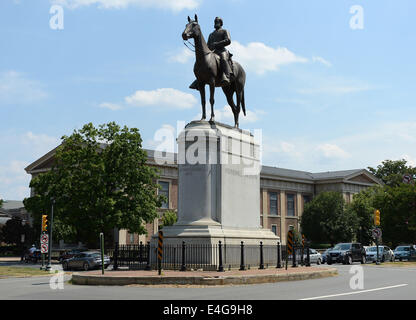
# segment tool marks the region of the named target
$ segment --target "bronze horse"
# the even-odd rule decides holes
[[[195,43],[195,49],[196,61],[194,65],[194,73],[197,79],[199,92],[200,92],[202,108],[202,120],[206,120],[206,108],[205,85],[209,84],[210,90],[211,116],[210,121],[215,121],[214,106],[214,99],[215,87],[220,87],[221,74],[219,62],[219,58],[214,52],[209,49],[201,31],[198,21],[197,15],[195,15],[195,20],[191,20],[188,15],[188,22],[182,35],[183,40],[187,40],[193,38]],[[234,115],[235,127],[239,128],[239,114],[242,107],[244,115],[246,115],[244,94],[244,90],[246,75],[244,70],[239,63],[234,61],[232,66],[233,74],[229,85],[221,86]],[[234,104],[233,97],[236,92],[237,104]]]

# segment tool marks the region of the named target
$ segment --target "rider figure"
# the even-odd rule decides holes
[[[229,59],[229,52],[225,47],[231,44],[231,40],[230,35],[228,31],[222,28],[223,24],[223,20],[219,17],[216,17],[214,21],[214,26],[215,30],[209,35],[208,42],[207,44],[210,50],[217,54],[220,58],[221,80],[220,85],[223,86],[229,85],[232,74],[232,70],[228,61]],[[194,81],[189,88],[193,89],[198,89],[197,82],[198,81]]]

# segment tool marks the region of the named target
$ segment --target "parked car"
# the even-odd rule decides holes
[[[327,261],[327,256],[329,251],[333,249],[333,247],[327,249],[321,254],[322,258],[322,263],[326,263]]]
[[[333,249],[334,248],[328,248],[328,249],[324,251],[321,255],[322,259],[322,263],[326,263],[327,261],[327,255],[329,251]]]
[[[378,249],[379,261],[383,262],[388,261],[394,261],[394,254],[392,250],[388,247],[387,246],[379,245]],[[377,246],[370,246],[366,252],[366,255],[367,261],[377,262]]]
[[[310,263],[315,263],[319,265],[322,263],[322,256],[317,250],[309,248]],[[304,261],[306,261],[307,257],[307,253],[304,253]]]
[[[73,257],[62,261],[62,265],[64,270],[81,269],[86,271],[90,269],[97,269],[101,268],[102,264],[101,253],[96,251],[89,251],[87,252],[82,252],[78,254]],[[110,264],[110,258],[104,254],[104,267],[107,268]]]
[[[74,250],[64,251],[59,257],[59,262],[61,263],[65,260],[73,257],[78,254],[86,250],[76,249],[72,249]]]
[[[350,264],[357,261],[362,263],[366,263],[366,253],[364,247],[359,243],[339,243],[332,249],[328,251],[327,256],[327,264],[337,263]]]
[[[396,247],[396,249],[394,251],[395,259],[399,259],[399,261],[402,261],[403,259],[410,260],[410,257],[416,255],[416,251],[413,245],[403,245]]]

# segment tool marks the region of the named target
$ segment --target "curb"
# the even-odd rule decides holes
[[[77,285],[91,285],[114,286],[135,285],[133,284],[144,285],[203,285],[207,286],[226,285],[242,285],[253,284],[272,283],[284,281],[297,281],[302,280],[317,279],[326,277],[330,277],[338,275],[337,269],[332,268],[324,270],[308,272],[274,274],[270,275],[229,276],[207,277],[200,276],[190,277],[171,277],[167,276],[155,277],[133,277],[125,276],[116,277],[97,275],[85,275],[77,273],[72,275],[72,284]]]

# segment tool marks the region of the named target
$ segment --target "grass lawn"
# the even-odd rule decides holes
[[[18,267],[0,266],[0,278],[15,277],[21,277],[42,276],[47,276],[51,274],[49,272],[33,268],[27,267]]]

